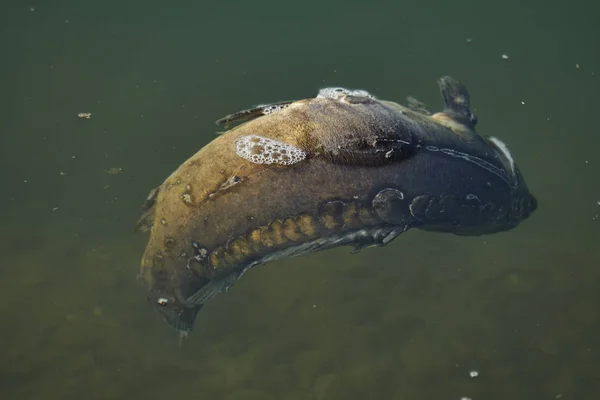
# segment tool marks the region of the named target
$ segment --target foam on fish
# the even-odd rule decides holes
[[[306,153],[302,150],[292,145],[288,144],[269,138],[256,135],[247,135],[239,137],[236,141],[236,154],[241,157],[255,164],[272,164],[291,165],[300,162],[306,158]]]

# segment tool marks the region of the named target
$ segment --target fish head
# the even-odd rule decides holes
[[[203,303],[190,304],[186,299],[205,285],[207,280],[199,277],[188,268],[189,262],[188,257],[169,257],[159,250],[154,252],[151,245],[143,258],[140,278],[146,286],[146,297],[152,307],[160,313],[168,324],[184,337],[192,330],[198,311],[203,307]]]
[[[490,146],[496,153],[499,159],[502,160],[505,169],[510,179],[510,204],[506,212],[506,216],[503,230],[508,230],[514,228],[531,215],[538,208],[538,202],[535,196],[531,192],[527,184],[521,171],[515,162],[512,155],[505,144],[495,137],[488,137],[487,141]]]
[[[192,330],[198,311],[202,308],[202,304],[194,306],[190,306],[184,305],[180,302],[175,297],[166,295],[160,291],[150,289],[146,293],[146,297],[155,309],[161,313],[166,323],[182,335],[185,336]]]

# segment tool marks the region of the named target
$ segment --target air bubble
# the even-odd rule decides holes
[[[317,98],[325,98],[338,99],[344,96],[361,96],[375,99],[377,98],[366,91],[361,89],[355,90],[347,89],[339,87],[330,87],[328,88],[324,88],[319,91]]]
[[[272,164],[291,165],[306,159],[306,153],[300,149],[294,146],[268,138],[255,135],[240,136],[236,141],[236,154],[241,157],[255,164]]]
[[[263,115],[267,115],[281,111],[286,108],[291,104],[282,104],[280,105],[271,105],[261,106],[259,107],[264,107],[262,111]]]

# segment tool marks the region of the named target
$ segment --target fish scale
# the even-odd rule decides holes
[[[147,299],[177,331],[185,335],[192,329],[198,312],[206,302],[232,287],[244,274],[255,266],[286,258],[347,245],[357,250],[367,247],[387,245],[410,228],[464,235],[484,235],[513,229],[532,214],[538,205],[506,145],[496,138],[483,136],[476,132],[477,117],[470,111],[470,96],[464,85],[449,76],[438,81],[444,104],[443,110],[433,114],[422,104],[411,98],[407,106],[379,99],[363,90],[325,88],[314,98],[264,105],[231,114],[217,122],[228,125],[239,124],[216,138],[183,163],[147,197],[138,227],[151,234],[142,259],[140,276],[146,287]]]

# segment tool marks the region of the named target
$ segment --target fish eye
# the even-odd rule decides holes
[[[168,299],[163,297],[162,297],[157,300],[157,304],[161,306],[164,306],[168,304]]]

